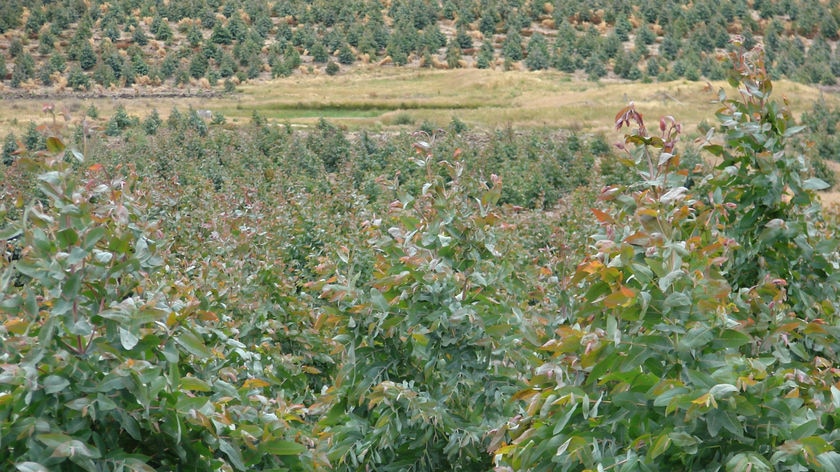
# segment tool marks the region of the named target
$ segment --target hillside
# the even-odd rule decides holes
[[[7,97],[40,96],[70,93],[100,95],[129,87],[131,95],[163,96],[195,94],[197,90],[228,92],[240,83],[303,74],[340,74],[364,64],[384,67],[471,68],[562,71],[580,79],[622,78],[632,80],[722,80],[726,66],[720,62],[734,35],[741,35],[747,47],[759,40],[765,44],[770,75],[810,84],[835,85],[840,66],[836,45],[839,36],[840,7],[836,1],[776,0],[700,0],[696,1],[610,0],[539,1],[523,0],[392,0],[316,1],[216,0],[172,1],[142,0],[65,0],[53,2],[22,0],[0,4],[0,90]]]

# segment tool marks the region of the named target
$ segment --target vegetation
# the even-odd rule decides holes
[[[641,179],[630,187],[606,187],[601,198],[613,203],[608,211],[593,210],[601,227],[596,248],[578,267],[572,280],[579,288],[576,308],[541,350],[548,355],[527,389],[516,395],[527,402],[522,415],[497,431],[497,454],[515,470],[575,470],[612,467],[645,470],[838,470],[835,427],[837,394],[832,366],[837,348],[837,312],[833,302],[838,285],[834,275],[837,265],[835,230],[824,227],[814,193],[828,185],[810,174],[790,144],[802,129],[784,108],[770,99],[772,87],[761,53],[740,51],[731,58],[738,65],[731,80],[741,94],[733,99],[721,94],[720,138],[710,129],[704,149],[722,160],[692,188],[685,187],[685,172],[678,171],[680,126],[667,116],[652,134],[635,108],[627,107],[616,116],[616,128],[628,126],[626,163]],[[510,435],[510,445],[500,444]]]
[[[484,36],[500,34],[485,66],[586,69],[593,79],[610,73],[640,79],[647,70],[690,75],[726,74],[737,95],[717,94],[717,125],[701,123],[699,147],[680,142],[688,131],[668,113],[649,129],[637,104],[630,103],[615,116],[615,129],[630,129],[617,149],[602,135],[546,127],[478,129],[454,115],[436,123],[406,105],[396,117],[404,128],[393,132],[349,131],[323,117],[303,132],[272,122],[253,109],[248,123],[230,124],[223,113],[188,106],[138,117],[122,105],[108,115],[91,105],[79,121],[49,103],[40,110],[50,120],[4,138],[0,193],[0,468],[14,470],[466,470],[840,470],[838,434],[837,222],[821,208],[816,192],[827,188],[834,108],[822,100],[798,124],[790,107],[771,98],[779,56],[751,46],[751,33],[730,42],[728,24],[748,28],[750,7],[768,24],[789,14],[798,37],[837,39],[823,16],[806,25],[813,8],[794,2],[708,5],[698,1],[671,14],[660,4],[604,2],[585,9],[572,3],[377,2],[188,3],[139,3],[80,8],[0,7],[0,27],[28,31],[7,50],[22,87],[38,69],[28,35],[47,30],[55,37],[37,41],[40,50],[75,41],[79,53],[65,63],[85,89],[84,76],[143,82],[141,72],[187,83],[216,74],[227,87],[270,73],[286,77],[304,64],[336,71],[385,54],[405,65],[423,55],[450,67],[469,68]],[[667,41],[669,57],[642,67],[666,26],[684,30]],[[91,65],[79,61],[89,37],[109,37]],[[723,67],[704,62],[703,48],[729,53]],[[168,44],[158,63],[145,54],[158,41]],[[51,24],[77,25],[69,40]],[[803,54],[827,49],[814,39]]]
[[[690,2],[639,0],[514,1],[472,0],[466,2],[398,0],[386,4],[377,0],[361,0],[334,5],[329,2],[296,0],[277,4],[260,0],[200,1],[184,6],[146,0],[130,1],[46,4],[40,0],[24,0],[0,11],[0,31],[9,43],[0,55],[12,72],[0,74],[0,81],[14,89],[34,86],[77,89],[87,88],[84,77],[101,87],[174,86],[222,87],[218,78],[236,78],[239,82],[297,74],[299,67],[336,74],[335,65],[374,63],[401,66],[468,67],[540,70],[583,71],[592,81],[608,76],[633,80],[722,79],[725,71],[715,60],[726,55],[732,35],[742,35],[749,47],[759,38],[766,46],[769,73],[775,78],[783,77],[811,84],[834,85],[840,64],[835,56],[840,8],[835,2],[723,0]]]

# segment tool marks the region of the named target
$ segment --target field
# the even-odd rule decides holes
[[[455,116],[473,127],[488,129],[511,126],[516,128],[553,127],[592,133],[610,132],[614,127],[613,116],[618,109],[632,101],[649,116],[672,114],[691,131],[703,120],[711,120],[714,116],[718,91],[730,87],[724,82],[691,82],[683,80],[670,82],[642,83],[619,80],[606,80],[592,83],[562,72],[527,72],[469,69],[446,71],[403,68],[360,68],[339,76],[305,75],[241,85],[234,94],[205,97],[149,97],[127,98],[132,92],[119,93],[124,98],[97,98],[77,99],[72,97],[48,99],[9,99],[0,112],[0,130],[21,129],[28,121],[45,122],[48,118],[40,111],[44,103],[55,102],[59,110],[66,106],[78,120],[88,107],[95,106],[103,117],[110,117],[120,104],[132,115],[144,117],[154,108],[165,118],[173,107],[213,110],[222,113],[233,123],[248,121],[255,112],[276,123],[310,127],[322,117],[349,130],[380,130],[409,129],[426,121],[443,125]],[[821,97],[831,106],[840,102],[833,92],[822,92],[820,88],[782,80],[775,83],[776,95],[788,97],[797,116]]]

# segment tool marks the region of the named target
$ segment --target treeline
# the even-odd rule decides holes
[[[114,86],[147,85],[225,87],[228,91],[243,81],[317,71],[335,74],[360,62],[391,66],[548,69],[583,74],[591,80],[614,76],[629,80],[722,79],[727,66],[721,63],[733,35],[741,35],[746,46],[764,42],[770,74],[806,83],[835,84],[840,65],[834,45],[840,36],[838,1],[816,2],[801,0],[699,0],[686,5],[674,0],[597,0],[593,1],[469,0],[465,1],[395,0],[316,1],[214,0],[162,2],[152,0],[80,1],[23,0],[0,5],[0,31],[7,40],[0,51],[0,79],[11,88],[48,86],[78,90]]]

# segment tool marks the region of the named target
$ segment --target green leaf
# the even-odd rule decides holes
[[[671,439],[668,433],[662,434],[654,441],[653,446],[648,452],[649,459],[654,459],[662,454],[667,451],[671,444]]]
[[[219,450],[225,454],[230,460],[231,465],[238,470],[246,470],[240,450],[236,447],[232,445],[224,439],[219,439]]]
[[[666,292],[676,280],[686,275],[682,269],[676,269],[660,279],[658,283],[659,287],[661,291]],[[673,306],[682,305],[686,304],[682,301],[682,297],[674,297],[670,294],[666,300],[666,305]],[[681,299],[677,302],[677,298]],[[675,303],[678,305],[673,305]]]
[[[87,252],[94,248],[97,243],[107,234],[107,229],[103,226],[96,226],[88,231],[84,236],[82,246]]]
[[[721,399],[729,397],[733,394],[738,392],[738,388],[734,385],[730,384],[715,384],[708,392],[716,399]]]
[[[715,338],[710,328],[701,326],[697,326],[689,330],[679,342],[679,346],[686,349],[696,349],[704,346],[710,343]]]
[[[768,472],[772,470],[772,466],[760,455],[754,452],[742,452],[732,457],[726,464],[726,472]]]
[[[0,240],[9,240],[19,236],[22,232],[20,229],[13,226],[10,226],[1,230],[0,231]]]
[[[79,239],[78,235],[74,229],[70,228],[66,228],[56,233],[56,240],[61,248],[68,248],[76,244]]]
[[[57,137],[53,136],[47,137],[46,144],[47,150],[51,153],[59,153],[64,151],[65,147],[64,143]]]
[[[805,437],[812,436],[820,427],[818,420],[813,419],[802,424],[796,427],[791,433],[791,437],[794,439],[800,439]]]
[[[701,442],[699,438],[682,431],[669,432],[668,435],[674,445],[684,450],[690,454],[694,454],[697,449],[697,445]]]
[[[714,339],[713,343],[716,347],[732,349],[736,349],[751,342],[752,342],[752,337],[740,331],[732,329],[726,329],[717,336]]]
[[[120,342],[124,349],[129,350],[133,349],[139,342],[139,338],[133,333],[121,327],[119,329]]]
[[[823,453],[831,451],[833,449],[830,443],[821,437],[817,436],[812,436],[799,439],[799,441],[811,457],[815,457]]]
[[[43,382],[44,388],[45,393],[49,394],[53,394],[59,392],[63,390],[70,385],[69,381],[63,377],[55,375],[50,375],[45,378]]]
[[[40,464],[35,462],[29,461],[15,464],[16,469],[20,472],[50,472],[50,469]]]
[[[183,390],[188,390],[204,392],[208,392],[212,390],[211,385],[203,380],[193,376],[185,376],[180,379],[180,388]]]
[[[813,178],[809,178],[802,183],[802,188],[806,190],[811,190],[818,191],[826,189],[831,186],[826,182],[821,179],[816,177],[811,177]]]
[[[191,354],[199,358],[203,359],[211,356],[211,351],[206,346],[202,338],[191,331],[184,329],[175,338],[176,342],[184,348]]]
[[[66,403],[65,406],[70,409],[77,411],[80,411],[90,406],[92,401],[87,397],[78,397]]]
[[[55,447],[52,456],[57,457],[63,457],[74,458],[78,456],[96,459],[101,457],[101,454],[97,448],[74,439],[63,443]]]
[[[674,399],[686,394],[690,391],[683,387],[676,387],[666,391],[655,398],[653,404],[657,407],[666,407],[672,403]]]
[[[799,125],[799,126],[790,127],[785,130],[783,135],[786,139],[787,138],[799,133],[805,129],[807,127],[803,125]]]
[[[280,439],[272,439],[274,440],[267,441],[260,444],[260,449],[262,453],[278,456],[294,456],[302,454],[306,451],[306,447],[301,444],[291,441]]]
[[[840,472],[840,453],[833,451],[828,451],[817,456],[817,459],[824,468],[826,472]]]

